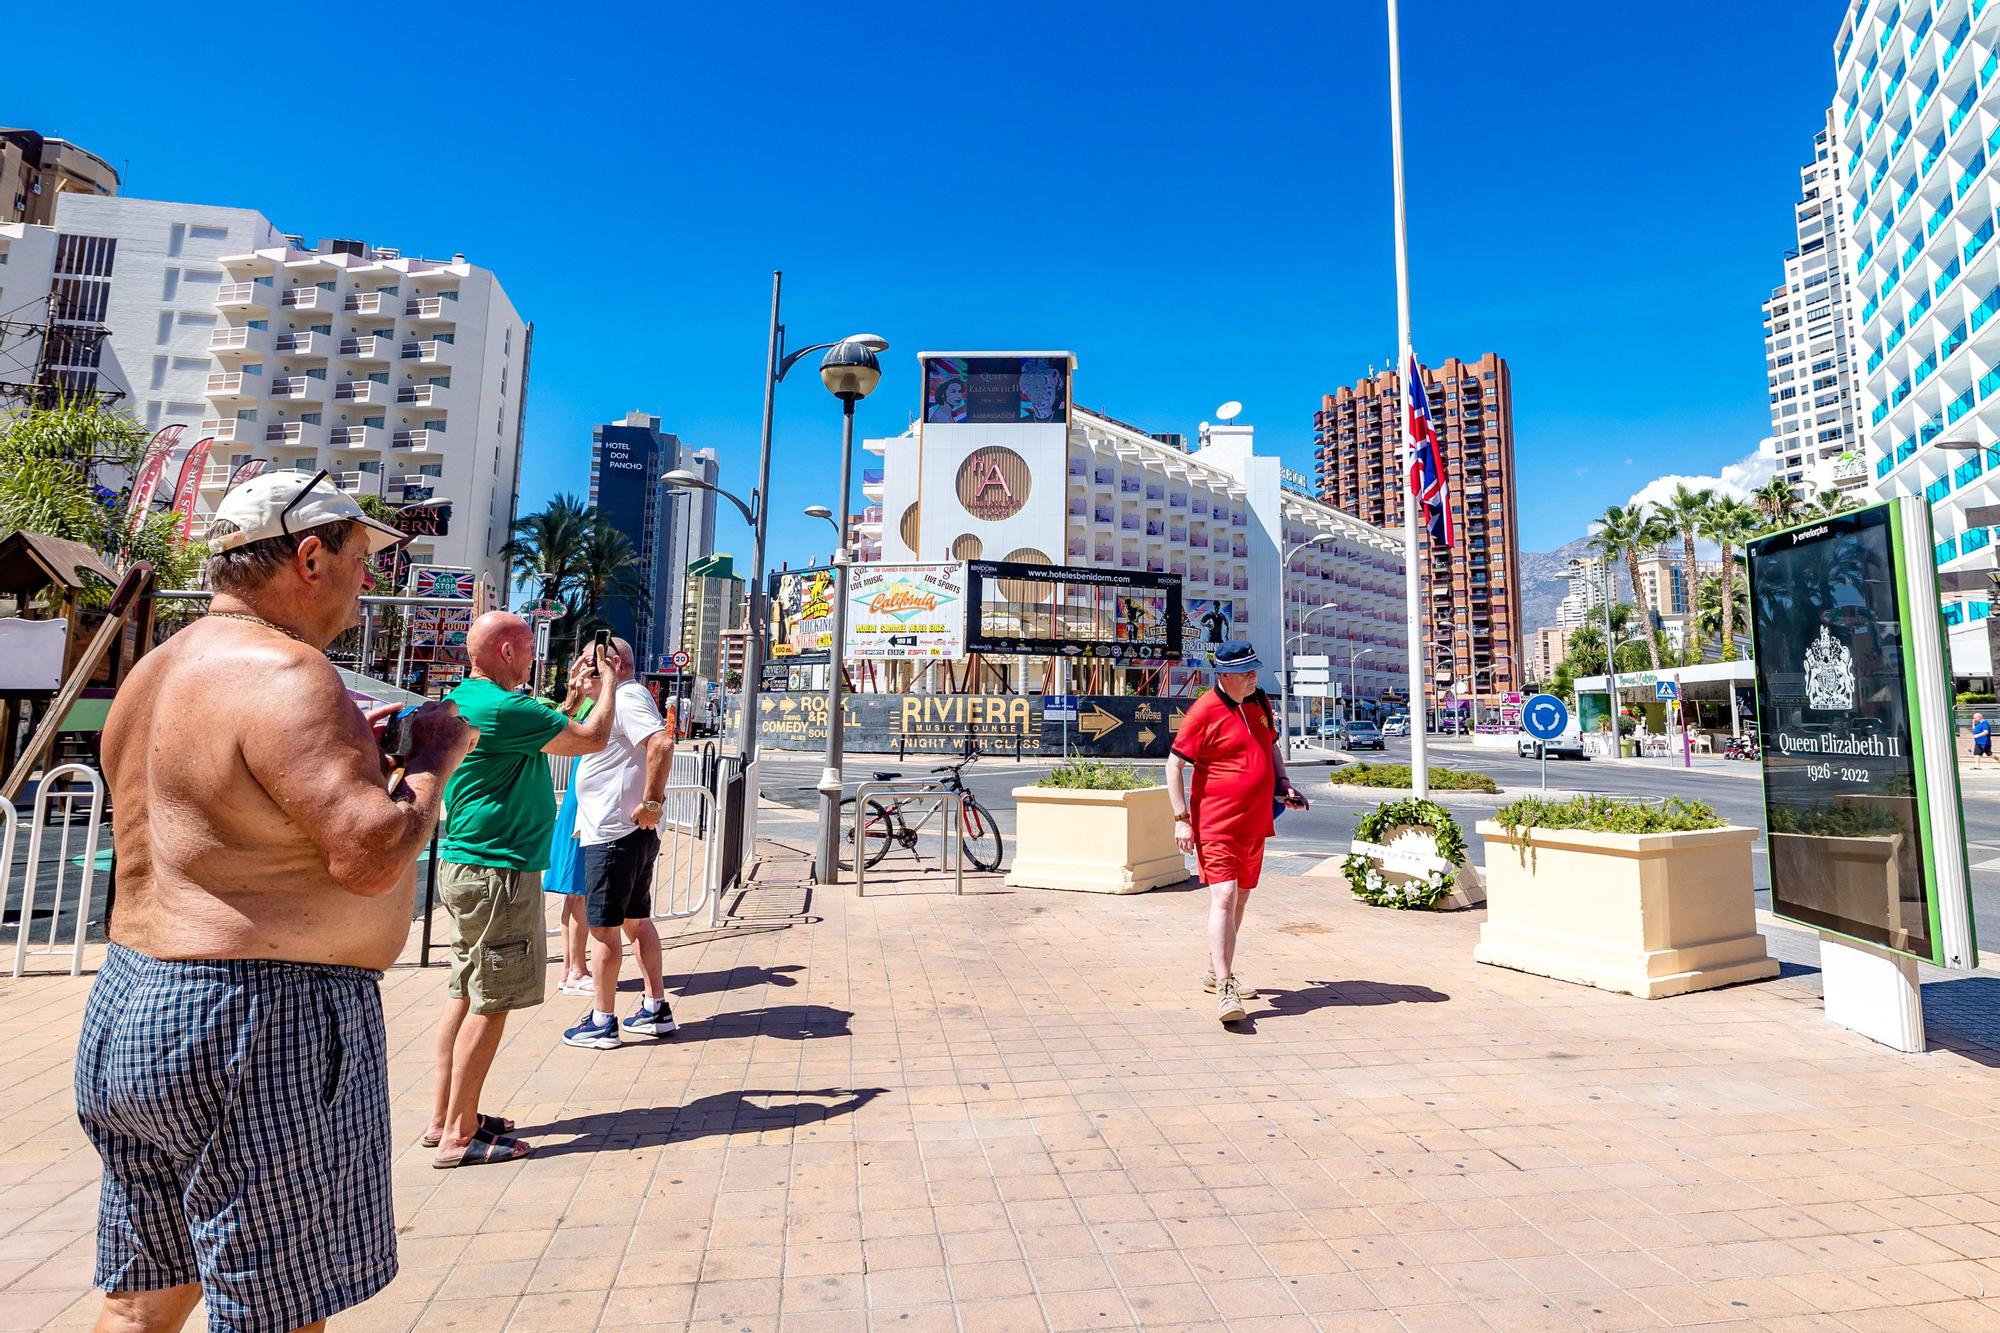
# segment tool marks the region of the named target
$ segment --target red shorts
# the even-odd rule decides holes
[[[1264,839],[1247,840],[1219,838],[1198,841],[1196,851],[1198,868],[1202,882],[1210,885],[1234,879],[1241,891],[1253,890],[1259,883],[1264,856]]]

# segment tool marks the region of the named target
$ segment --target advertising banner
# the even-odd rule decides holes
[[[202,479],[214,442],[213,437],[205,437],[192,446],[184,460],[176,487],[173,509],[179,519],[178,540],[184,546],[191,538],[196,505]]]
[[[1067,657],[1153,663],[1179,660],[1184,646],[1182,579],[1172,574],[988,561],[967,562],[966,644],[968,652]]]
[[[849,567],[845,653],[849,659],[957,660],[965,656],[965,566],[960,563],[916,564],[865,564]]]
[[[148,516],[170,453],[186,428],[178,424],[161,428],[148,444],[134,478],[128,502],[129,529],[136,533]]]
[[[1774,914],[1784,919],[1951,968],[1977,965],[1928,506],[1919,497],[1905,497],[1762,538],[1749,546],[1749,584]]]
[[[1036,695],[994,694],[846,694],[842,696],[844,746],[851,753],[920,755],[959,753],[968,739],[990,753],[1054,756],[1066,753],[1098,757],[1164,760],[1193,699],[1168,696],[1046,696]],[[826,740],[826,702],[823,693],[764,694],[759,700],[759,732],[763,744],[774,749],[821,750]]]
[[[1025,355],[963,356],[927,355],[921,358],[924,371],[923,421],[936,424],[1063,423],[1068,419],[1069,402],[1068,359],[1060,355]]]
[[[832,604],[834,592],[834,573],[829,566],[772,572],[768,577],[769,634],[769,659],[773,665],[807,665],[830,661]]]

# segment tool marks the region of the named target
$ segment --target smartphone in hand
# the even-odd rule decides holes
[[[380,747],[383,753],[392,759],[400,761],[408,758],[413,747],[413,720],[419,705],[408,705],[398,710],[388,719],[381,736]]]

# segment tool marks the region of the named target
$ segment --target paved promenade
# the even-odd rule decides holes
[[[1000,1330],[1073,1329],[1398,1330],[1653,1328],[1959,1330],[2000,1327],[2000,1055],[1975,1044],[1903,1057],[1825,1024],[1807,976],[1650,1003],[1472,964],[1477,917],[1398,914],[1354,904],[1340,879],[1268,879],[1252,900],[1240,973],[1267,992],[1238,1031],[1223,1030],[1202,991],[1204,898],[1183,890],[1120,898],[1005,890],[988,878],[960,899],[939,880],[886,880],[866,899],[805,887],[791,824],[775,823],[765,885],[732,900],[722,929],[690,928],[667,941],[679,1037],[596,1054],[558,1044],[580,1001],[560,997],[512,1026],[488,1087],[489,1106],[516,1116],[539,1150],[524,1164],[439,1173],[421,1146],[440,972],[399,966],[387,979],[403,1273],[382,1297],[332,1323],[334,1330]],[[97,1162],[72,1119],[70,1064],[88,977],[0,984],[0,1328],[88,1328]]]

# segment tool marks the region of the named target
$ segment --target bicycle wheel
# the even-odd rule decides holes
[[[964,852],[966,859],[978,870],[990,872],[999,870],[1003,849],[1001,834],[991,814],[978,802],[977,798],[967,794],[961,811]]]
[[[875,800],[871,799],[863,816],[859,833],[865,848],[866,866],[871,869],[878,865],[887,854],[894,842],[893,829],[894,811]],[[853,870],[852,845],[855,834],[850,831],[841,837],[842,851],[841,869]],[[842,799],[841,806],[843,824],[851,823],[854,797]]]

